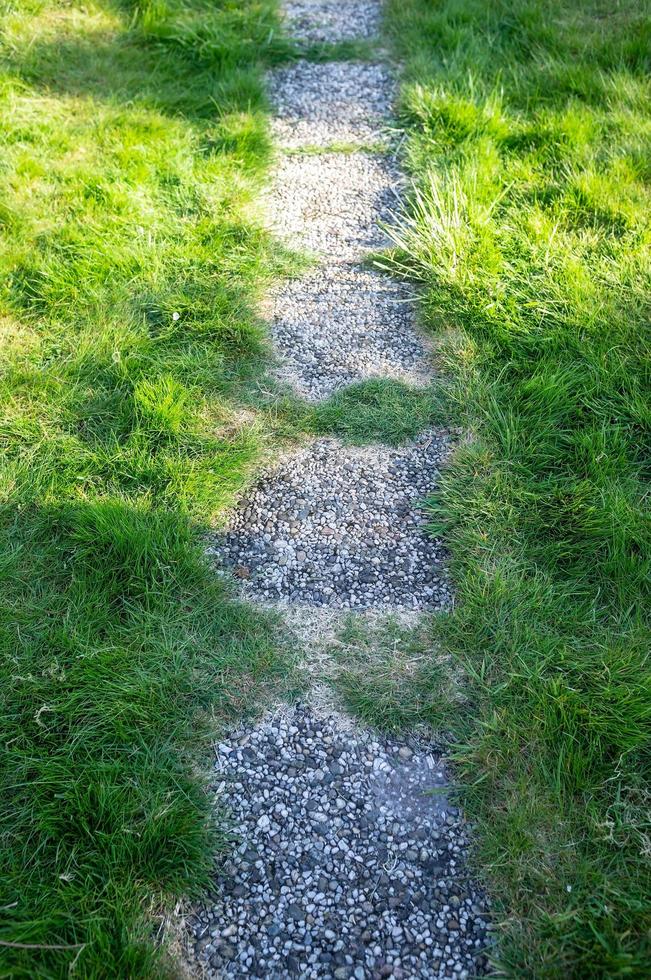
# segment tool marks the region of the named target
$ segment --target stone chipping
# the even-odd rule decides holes
[[[330,438],[316,440],[271,468],[259,480],[232,515],[228,529],[213,540],[210,550],[219,569],[233,573],[242,582],[244,595],[257,601],[328,606],[337,608],[444,609],[453,602],[441,542],[426,532],[427,516],[421,505],[435,489],[439,469],[449,450],[453,437],[439,430],[424,433],[408,446],[392,448],[377,445],[350,447]]]
[[[487,930],[482,899],[465,868],[469,834],[461,812],[448,800],[446,767],[436,746],[424,738],[386,738],[344,722],[337,714],[319,714],[304,704],[291,710],[271,712],[256,725],[241,727],[218,746],[213,776],[217,804],[230,815],[233,845],[216,869],[214,900],[195,910],[190,920],[195,955],[210,977],[303,978],[335,978],[339,980],[378,980],[382,978],[469,978],[483,971]]]
[[[345,41],[367,40],[378,34],[381,20],[381,4],[376,0],[287,0],[283,5],[289,31],[297,41],[305,43],[334,43]]]
[[[303,278],[283,282],[270,297],[268,322],[275,349],[279,353],[277,375],[306,400],[318,401],[351,384],[374,378],[389,378],[417,386],[426,386],[431,379],[431,346],[416,327],[413,289],[376,271],[353,266],[320,265]]]
[[[346,62],[315,63],[300,61],[270,73],[268,77],[268,90],[274,109],[272,130],[279,147],[289,149],[304,147],[326,147],[335,144],[373,144],[387,141],[390,108],[395,92],[394,80],[388,68],[381,64]]]
[[[268,208],[273,229],[289,246],[307,251],[331,262],[360,261],[371,251],[386,249],[391,242],[379,223],[389,222],[398,202],[402,180],[392,158],[361,152],[351,154],[331,153],[290,155],[281,158],[275,170],[273,183],[268,192]]]

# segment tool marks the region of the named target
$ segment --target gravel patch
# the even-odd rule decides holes
[[[214,539],[208,551],[214,555],[219,569],[231,571],[242,581],[244,594],[256,601],[331,606],[336,608],[439,609],[449,606],[452,600],[441,542],[425,533],[427,518],[419,503],[435,489],[439,467],[450,448],[451,436],[445,432],[429,431],[407,446],[393,449],[377,446],[348,447],[333,439],[318,439],[265,473],[232,516],[229,528]]]
[[[304,705],[290,711],[270,713],[255,726],[240,729],[218,746],[214,787],[218,804],[230,817],[235,843],[216,871],[215,899],[195,908],[189,922],[195,955],[210,977],[301,978],[360,980],[380,978],[467,978],[487,971],[483,952],[487,936],[484,899],[464,867],[469,835],[461,813],[447,801],[445,765],[435,747],[426,741],[389,739],[345,724],[335,714],[319,717]]]
[[[292,246],[336,260],[359,261],[367,251],[389,247],[390,240],[377,223],[389,221],[398,201],[402,179],[391,160],[385,157],[358,152],[351,154],[292,155],[284,157],[276,168],[272,186],[267,193],[269,211],[274,230]]]
[[[284,282],[270,299],[268,315],[269,328],[280,363],[278,375],[307,400],[318,400],[328,396],[341,387],[370,378],[392,378],[416,385],[426,385],[431,377],[430,346],[417,330],[414,311],[415,296],[412,288],[377,272],[340,264],[321,266],[303,278]]]
[[[286,148],[295,148],[306,145],[324,147],[338,142],[355,144],[377,142],[385,138],[390,106],[396,93],[390,71],[385,65],[350,62],[315,63],[301,61],[288,67],[272,71],[268,77],[268,90],[274,106],[273,132],[279,145]]]
[[[289,31],[296,40],[310,43],[335,42],[346,40],[363,40],[377,35],[380,26],[381,10],[380,0],[287,0],[283,5]]]

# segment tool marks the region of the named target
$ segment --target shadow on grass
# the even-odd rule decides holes
[[[289,656],[279,644],[273,620],[234,602],[207,568],[196,545],[196,532],[185,518],[112,499],[92,502],[5,508],[1,515],[2,554],[0,648],[13,667],[3,689],[2,744],[4,757],[2,872],[5,886],[0,938],[3,942],[71,945],[69,950],[4,948],[2,962],[11,975],[63,975],[74,959],[78,975],[143,976],[162,970],[142,911],[179,894],[194,894],[207,883],[217,837],[209,798],[196,771],[216,718],[240,717],[260,695],[287,675]]]
[[[49,24],[41,37],[33,37],[28,45],[14,45],[5,57],[6,66],[26,81],[53,94],[76,97],[89,97],[116,105],[139,105],[191,120],[212,119],[227,112],[256,110],[264,107],[264,96],[258,71],[251,66],[284,58],[289,49],[280,32],[274,3],[211,6],[196,0],[183,0],[177,3],[104,3],[85,20],[71,20],[62,15],[53,32]]]

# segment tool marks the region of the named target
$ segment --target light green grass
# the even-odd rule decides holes
[[[2,122],[1,203],[0,586],[1,726],[0,975],[9,977],[161,977],[172,968],[154,941],[167,905],[205,885],[216,840],[208,798],[197,774],[209,731],[231,712],[240,713],[287,669],[289,658],[279,644],[273,621],[234,604],[205,565],[198,540],[202,526],[219,518],[273,437],[273,418],[256,409],[250,393],[263,365],[263,331],[254,311],[256,298],[279,262],[255,216],[255,199],[269,154],[259,64],[283,55],[272,0],[177,1],[132,5],[105,2],[63,3],[27,0],[4,8],[0,106]]]
[[[651,516],[649,507],[651,372],[649,321],[651,290],[651,103],[649,85],[651,14],[647,3],[553,0],[389,0],[388,23],[406,70],[401,114],[408,131],[407,163],[417,185],[398,236],[393,268],[424,283],[423,315],[447,342],[447,369],[455,380],[456,419],[474,435],[444,476],[442,498],[432,505],[433,525],[444,531],[452,549],[459,605],[438,631],[438,640],[467,672],[467,712],[454,712],[461,743],[457,753],[470,813],[480,826],[477,863],[487,874],[502,935],[496,957],[504,975],[513,977],[642,978],[651,975],[651,917],[649,738],[651,731]]]

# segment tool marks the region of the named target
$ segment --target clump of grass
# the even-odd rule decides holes
[[[0,450],[0,648],[2,667],[2,808],[0,970],[5,976],[162,976],[169,968],[154,941],[154,914],[207,882],[217,833],[197,765],[209,722],[246,709],[254,694],[283,674],[287,661],[271,620],[234,604],[206,567],[198,541],[204,522],[215,519],[246,482],[272,430],[251,402],[248,383],[260,375],[264,349],[254,301],[280,261],[255,221],[253,205],[269,152],[260,65],[282,54],[273,2],[183,0],[142,4],[14,4],[4,13],[2,60],[2,215],[0,343],[2,347]]]
[[[444,420],[446,408],[446,388],[442,385],[433,385],[427,388],[414,388],[399,382],[383,379],[373,379],[341,389],[325,401],[314,406],[308,414],[303,426],[309,431],[317,435],[333,434],[352,442],[382,442],[394,445],[413,439],[425,429]]]
[[[348,39],[340,41],[306,43],[302,44],[294,42],[293,56],[319,63],[338,61],[372,61],[378,57],[378,43],[371,39]]]
[[[319,156],[334,153],[348,155],[360,153],[380,155],[391,153],[390,144],[378,140],[377,142],[359,143],[335,141],[326,145],[318,144],[302,145],[296,148],[288,148],[283,151],[286,156]]]
[[[449,728],[454,704],[459,694],[444,655],[436,659],[431,654],[431,624],[424,619],[417,623],[406,621],[404,617],[383,615],[376,618],[350,616],[326,651],[334,664],[330,671],[333,685],[350,711],[367,724],[388,731],[397,732],[425,725],[441,730]]]
[[[448,384],[440,379],[426,387],[414,387],[403,382],[385,378],[375,378],[353,384],[338,390],[322,401],[308,402],[278,386],[267,394],[265,405],[267,423],[278,436],[294,440],[312,436],[334,436],[352,444],[381,443],[398,445],[413,439],[429,427],[447,424],[450,411]]]
[[[467,805],[479,825],[478,865],[487,869],[503,932],[497,962],[508,977],[646,977],[651,969],[648,836],[650,698],[651,522],[649,512],[650,349],[648,323],[651,293],[649,159],[649,19],[637,3],[553,2],[396,1],[389,4],[389,21],[407,72],[401,112],[409,133],[407,157],[416,188],[396,237],[394,268],[425,283],[424,314],[434,329],[453,330],[446,361],[455,381],[456,420],[476,434],[456,454],[431,517],[453,549],[458,608],[440,624],[439,640],[466,667],[469,712],[460,712],[458,760],[468,775]]]

